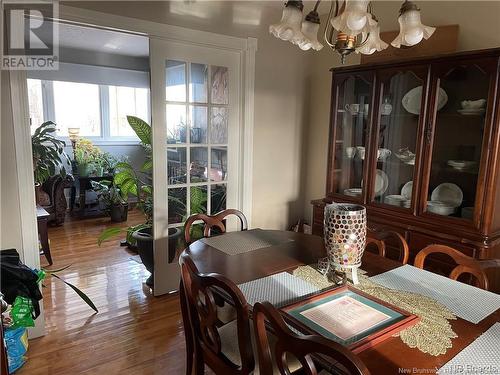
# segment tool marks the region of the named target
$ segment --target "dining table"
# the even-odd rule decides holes
[[[300,266],[315,264],[318,260],[327,256],[323,240],[320,236],[287,231],[262,230],[264,234],[271,236],[276,235],[284,240],[279,243],[250,251],[233,254],[222,251],[202,239],[191,243],[185,252],[191,256],[200,273],[216,273],[224,275],[236,284],[240,284],[283,272],[291,273]],[[398,337],[391,337],[357,354],[373,374],[430,373],[434,373],[485,332],[493,325],[500,321],[500,310],[497,310],[477,324],[458,318],[450,321],[452,328],[457,335],[452,341],[452,347],[443,354],[436,356],[425,353],[415,348],[410,348]],[[365,251],[363,255],[361,268],[370,277],[395,269],[403,265],[399,262]]]

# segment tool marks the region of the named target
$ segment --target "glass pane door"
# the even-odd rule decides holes
[[[485,127],[485,119],[491,75],[478,65],[471,63],[445,69],[439,78],[438,85],[439,94],[436,99],[436,110],[433,142],[426,210],[434,214],[472,220],[473,216],[475,203]]]
[[[419,125],[421,121],[421,112],[423,97],[422,93],[425,89],[424,80],[412,71],[400,71],[394,74],[381,74],[382,80],[378,124],[376,164],[375,177],[371,196],[376,202],[406,209],[411,209],[415,163],[417,148],[417,140]],[[426,76],[426,68],[420,75]]]
[[[185,247],[183,232],[184,223],[190,215],[198,213],[213,214],[230,207],[240,209],[239,165],[241,165],[240,153],[240,54],[237,52],[151,38],[151,59],[152,111],[154,174],[154,226],[155,248],[154,256],[155,272],[155,294],[160,294],[178,288],[178,256]],[[191,238],[202,235],[200,227],[195,225]],[[237,222],[228,220],[229,231]]]
[[[372,82],[362,77],[353,75],[345,79],[337,88],[338,96],[336,102],[337,106],[335,114],[335,159],[333,163],[333,192],[361,200],[363,191],[364,165],[369,155],[367,150],[369,129],[370,107],[372,92]]]

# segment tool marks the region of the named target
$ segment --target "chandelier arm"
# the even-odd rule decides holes
[[[334,6],[335,8],[335,14],[337,14],[338,10],[338,0],[333,0],[335,1],[331,1],[331,5],[326,24],[324,32],[324,40],[327,45],[331,48],[335,49],[335,44],[333,43],[332,45],[332,39],[334,30],[332,25],[331,24],[332,15],[334,12]]]

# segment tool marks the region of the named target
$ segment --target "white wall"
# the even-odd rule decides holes
[[[157,22],[240,37],[254,37],[258,39],[258,50],[256,54],[255,97],[254,157],[253,194],[253,225],[258,227],[284,229],[293,221],[302,216],[303,203],[302,170],[303,124],[308,116],[305,100],[308,96],[306,79],[312,52],[303,52],[293,45],[278,40],[270,35],[268,31],[269,24],[280,21],[283,3],[277,1],[263,2],[229,1],[186,2],[177,1],[167,2],[150,2],[143,4],[134,1],[117,3],[112,1],[84,2],[67,2],[66,5],[79,7]]]
[[[307,182],[304,196],[303,211],[306,218],[311,221],[312,213],[311,200],[323,198],[325,194],[328,145],[331,75],[328,69],[340,65],[338,56],[326,47],[322,51],[316,54],[313,59],[309,76],[310,92],[310,115],[305,124],[309,137],[305,140],[307,144],[304,155],[305,159],[304,163],[305,167],[303,178]],[[459,31],[458,50],[462,51],[500,47],[500,1],[421,1],[417,3],[421,9],[423,23],[431,26],[459,24]],[[400,3],[393,1],[375,1],[374,6],[374,11],[380,22],[382,31],[390,31],[398,29],[397,17]],[[347,64],[359,64],[359,56],[347,56]],[[326,14],[320,18],[325,19]]]

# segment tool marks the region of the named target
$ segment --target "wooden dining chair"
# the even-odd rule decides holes
[[[484,270],[482,269],[479,261],[462,253],[458,250],[445,245],[435,244],[431,244],[420,250],[415,259],[414,266],[421,269],[424,269],[424,264],[428,255],[438,253],[445,254],[449,256],[456,262],[457,266],[450,272],[449,278],[456,280],[463,274],[472,274],[477,280],[477,286],[487,291],[489,286],[488,278]]]
[[[245,216],[241,211],[234,209],[226,209],[214,215],[208,215],[200,213],[191,215],[186,221],[184,227],[184,235],[186,243],[189,244],[191,243],[191,228],[193,224],[197,221],[203,221],[204,225],[203,233],[204,237],[210,237],[212,228],[217,228],[220,232],[225,233],[226,231],[226,226],[224,222],[227,216],[232,215],[237,216],[240,222],[241,226],[241,230],[244,231],[248,229],[248,224],[247,220]]]
[[[186,374],[190,375],[193,368],[196,375],[204,374],[204,367],[205,363],[215,374],[227,374],[244,375],[252,373],[255,367],[251,340],[249,313],[249,307],[244,296],[237,286],[224,276],[215,273],[207,274],[200,274],[188,254],[184,253],[180,257],[181,269],[181,285],[183,289],[180,293],[181,302],[181,306],[186,336],[187,366]],[[215,290],[226,295],[231,301],[236,311],[236,320],[221,326],[214,295]]]
[[[277,373],[284,375],[288,375],[293,372],[289,367],[291,358],[286,354],[290,354],[301,364],[300,372],[309,375],[317,375],[318,371],[311,355],[318,354],[329,358],[340,364],[352,374],[369,374],[370,372],[357,356],[341,345],[318,335],[298,335],[291,331],[284,321],[277,309],[269,302],[255,303],[253,310],[253,320],[256,339],[256,348],[258,359],[259,373],[269,375]],[[266,328],[266,320],[273,332],[273,345],[270,345],[269,334]],[[274,353],[270,350],[273,346]],[[275,362],[273,367],[273,357]]]
[[[395,240],[397,242],[400,252],[399,257],[399,261],[403,264],[407,264],[409,257],[409,247],[405,239],[401,234],[397,232],[392,230],[380,229],[368,229],[367,232],[366,245],[366,249],[369,250],[372,248],[376,248],[380,256],[386,257],[386,253],[387,247],[386,241],[389,239]]]

